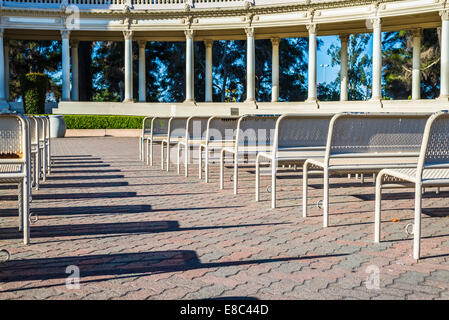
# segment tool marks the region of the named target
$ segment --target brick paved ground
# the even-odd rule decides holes
[[[31,226],[32,245],[24,246],[17,228],[16,194],[4,186],[0,186],[0,248],[7,248],[12,254],[11,261],[0,265],[0,299],[191,299],[232,297],[270,299],[449,299],[449,245],[448,192],[426,194],[424,201],[422,259],[417,263],[411,258],[412,242],[403,230],[413,217],[413,190],[392,191],[384,203],[383,242],[378,245],[372,244],[373,232],[374,188],[370,179],[364,184],[345,178],[332,179],[330,228],[322,229],[321,211],[312,204],[309,218],[301,218],[299,173],[282,172],[279,182],[279,209],[269,210],[269,194],[265,189],[270,177],[263,177],[262,203],[254,203],[254,177],[252,169],[242,170],[240,195],[233,195],[229,179],[230,169],[226,170],[227,182],[225,191],[218,191],[218,167],[214,165],[211,184],[200,183],[196,177],[196,165],[191,171],[192,177],[178,176],[173,169],[170,173],[159,171],[159,166],[149,167],[139,161],[137,138],[68,138],[55,140],[53,148],[54,162],[53,173],[34,196],[31,210],[39,216],[39,221]],[[66,268],[73,265],[79,267],[81,279],[80,289],[67,289],[66,284]],[[380,289],[366,289],[366,279],[377,266],[380,273]],[[312,179],[311,204],[321,198],[320,179]]]

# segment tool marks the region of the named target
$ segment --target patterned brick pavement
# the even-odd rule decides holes
[[[176,175],[174,165],[171,172],[160,171],[159,166],[149,167],[138,160],[138,143],[136,138],[55,138],[52,150],[54,157],[53,173],[33,196],[32,210],[40,218],[31,228],[32,245],[24,246],[17,228],[16,194],[6,186],[0,186],[0,248],[7,248],[11,253],[11,261],[0,265],[0,299],[187,299],[220,298],[293,299],[449,299],[449,192],[443,190],[438,196],[431,190],[424,199],[422,260],[416,262],[411,258],[412,242],[403,229],[413,218],[413,190],[389,191],[384,202],[382,236],[384,241],[377,245],[372,242],[373,235],[374,187],[370,178],[363,184],[353,179],[332,178],[330,227],[323,230],[321,211],[314,205],[322,193],[319,177],[312,179],[310,216],[302,219],[300,197],[300,172],[283,170],[279,183],[279,209],[269,209],[268,176],[262,177],[262,202],[254,203],[254,177],[252,168],[243,169],[238,196],[233,194],[229,168],[226,172],[226,190],[218,191],[218,166],[213,166],[211,184],[205,184],[197,179],[196,165],[191,168],[191,177]],[[80,270],[80,289],[66,287],[66,279],[73,270],[74,265]],[[379,271],[379,289],[374,280],[375,270]]]

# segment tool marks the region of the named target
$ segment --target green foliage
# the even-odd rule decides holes
[[[144,116],[118,116],[96,115],[63,115],[66,123],[67,129],[141,129]]]
[[[40,73],[28,73],[21,78],[22,95],[24,104],[25,113],[45,113],[45,105],[46,95],[48,88],[49,80],[47,75]]]

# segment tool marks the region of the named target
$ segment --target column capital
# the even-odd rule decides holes
[[[72,48],[78,48],[79,44],[79,40],[75,39],[71,39],[73,40],[70,40],[70,45],[71,43]]]
[[[382,19],[378,17],[374,17],[369,19],[369,23],[371,24],[373,28],[381,28],[382,20]]]
[[[139,40],[138,43],[139,48],[141,49],[141,48],[145,49],[147,41],[145,40]]]
[[[244,30],[245,28],[245,32],[247,36],[248,37],[254,37],[255,32],[255,28],[253,27],[245,27]]]
[[[190,29],[185,29],[184,32],[187,40],[188,39],[193,39],[195,31],[196,30]]]
[[[208,39],[206,40],[204,40],[204,44],[206,48],[211,48],[213,46],[214,40]]]
[[[413,37],[421,37],[422,33],[422,28],[417,28],[412,30]]]
[[[273,37],[275,38],[271,38],[272,47],[273,46],[279,46],[280,42],[280,38],[278,37]]]
[[[349,34],[340,34],[339,37],[341,42],[343,43],[347,43],[349,38]]]
[[[306,27],[309,32],[309,34],[316,34],[318,30],[318,25],[315,23],[310,23],[306,25]]]
[[[123,33],[125,40],[132,40],[133,33],[134,32],[130,30],[127,30],[123,31]]]
[[[60,31],[62,39],[69,39],[70,35],[70,30],[62,30]]]
[[[447,21],[449,20],[449,9],[444,9],[446,10],[440,10],[439,12],[440,17],[441,15],[442,20]]]

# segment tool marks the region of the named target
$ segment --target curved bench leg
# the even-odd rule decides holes
[[[381,212],[382,190],[382,180],[384,175],[380,172],[376,180],[376,185],[375,206],[375,219],[374,236],[374,240],[375,244],[380,242],[381,230]]]
[[[323,204],[323,227],[328,227],[329,223],[329,174],[329,170],[326,168],[324,168],[323,187],[324,185]]]
[[[255,181],[255,201],[258,202],[259,202],[260,198],[260,157],[258,156],[256,157],[255,172],[255,176],[256,174]]]
[[[420,257],[420,248],[421,226],[421,220],[422,198],[422,189],[421,184],[416,183],[415,188],[415,200],[414,223],[414,230],[413,237],[414,235],[413,255],[414,259],[418,260]]]
[[[271,174],[272,172],[271,179],[271,185],[272,183],[271,190],[271,208],[276,208],[276,179],[277,163],[276,159],[272,159],[271,162]]]
[[[303,166],[303,207],[302,205],[303,216],[304,218],[307,217],[308,199],[308,164],[306,161]]]
[[[220,159],[220,189],[223,190],[224,188],[224,157],[225,153],[224,150],[221,150]]]
[[[238,155],[236,154],[234,154],[234,176],[233,180],[234,184],[234,194],[237,194],[238,192]]]

